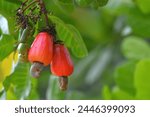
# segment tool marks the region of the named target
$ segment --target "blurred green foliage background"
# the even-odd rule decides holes
[[[64,99],[110,99],[127,99],[131,100],[138,99],[150,99],[150,46],[149,42],[150,36],[150,0],[108,0],[107,5],[100,3],[107,0],[44,0],[47,10],[54,15],[60,18],[64,23],[73,25],[79,30],[88,51],[88,55],[81,58],[76,57],[70,50],[71,56],[74,62],[75,68],[74,73],[69,78],[69,89],[65,92],[60,91],[57,82],[58,78],[50,74],[49,66],[44,69],[39,79],[31,78],[29,73],[30,63],[21,63],[16,68],[14,67],[17,60],[17,54],[14,61],[12,52],[14,43],[13,39],[18,39],[18,34],[14,33],[15,27],[15,11],[19,6],[20,2],[17,0],[0,0],[0,33],[1,37],[0,42],[0,98],[3,99]],[[80,53],[80,49],[76,51]]]

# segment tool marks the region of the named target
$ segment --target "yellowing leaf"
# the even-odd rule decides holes
[[[8,91],[11,87],[13,84],[13,90],[18,100],[19,99],[24,99],[29,95],[31,88],[31,77],[29,72],[30,66],[28,63],[24,63],[18,62],[15,68],[15,71],[5,79],[3,83],[5,90],[6,91]]]
[[[0,91],[3,87],[3,86],[1,82],[0,83]]]
[[[11,86],[7,92],[6,95],[6,99],[8,100],[12,99],[10,100],[16,100],[17,98],[13,90],[13,86]]]
[[[14,53],[12,53],[0,63],[1,67],[1,71],[3,75],[3,78],[7,77],[6,76],[10,75],[10,74],[12,70],[13,61],[15,63],[16,63],[18,59],[18,53],[15,54],[15,56],[14,58]]]

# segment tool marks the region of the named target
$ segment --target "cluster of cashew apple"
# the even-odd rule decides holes
[[[70,56],[68,49],[66,48],[64,44],[61,43],[56,41],[54,43],[54,36],[51,34],[47,32],[40,32],[36,37],[31,46],[29,49],[28,54],[28,59],[32,64],[31,69],[30,67],[30,72],[32,76],[36,78],[40,76],[40,73],[44,67],[50,65],[50,70],[52,74],[58,76],[59,80],[60,89],[62,90],[66,90],[68,86],[68,75],[69,77],[72,73],[74,69],[73,63]]]

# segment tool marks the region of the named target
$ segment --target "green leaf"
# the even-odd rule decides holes
[[[46,95],[49,83],[50,74],[50,70],[49,66],[47,67],[45,67],[40,74],[40,77],[38,79],[38,86],[37,87],[38,93],[40,97],[40,99],[46,99]]]
[[[63,11],[68,12],[72,12],[74,9],[74,5],[72,0],[53,0],[56,5]]]
[[[92,1],[93,0],[75,0],[76,3],[80,6],[84,7],[89,5]]]
[[[15,41],[12,36],[8,35],[2,35],[2,38],[0,40],[0,61],[1,61],[11,53],[14,49],[14,45]]]
[[[125,38],[122,45],[122,50],[124,54],[125,57],[129,59],[133,59],[137,60],[145,58],[150,58],[150,48],[148,44],[149,43],[147,43],[143,40],[140,38],[134,36],[130,36],[130,37]]]
[[[135,95],[134,79],[134,77],[135,63],[136,62],[131,61],[127,62],[117,67],[117,69],[115,71],[115,79],[118,86],[121,90],[128,93],[132,95]]]
[[[7,1],[14,4],[21,4],[21,1],[19,0],[12,0],[14,1],[10,0],[5,0]]]
[[[117,87],[116,86],[113,90],[112,95],[112,99],[115,100],[134,100],[135,98],[129,94],[123,91]]]
[[[150,13],[150,5],[149,7],[150,3],[150,0],[135,0],[135,1],[139,7],[142,11],[144,13]]]
[[[98,5],[99,6],[105,6],[108,2],[108,0],[95,0],[95,1]]]
[[[11,84],[12,86],[13,84],[14,90],[14,92],[18,99],[24,99],[29,95],[31,88],[31,77],[29,71],[30,71],[29,68],[30,70],[30,65],[26,63],[18,63],[15,69],[15,70],[10,76],[6,77],[6,78],[3,83],[5,90],[5,91],[9,91],[8,90]]]
[[[87,49],[81,36],[77,29],[71,25],[69,25],[65,24],[62,20],[55,16],[49,16],[52,21],[56,24],[56,29],[58,36],[60,40],[64,41],[65,44],[70,48],[71,48],[72,51],[75,56],[79,57],[83,57],[87,56],[88,52],[87,53]]]
[[[51,75],[51,76],[49,80],[49,86],[47,92],[47,99],[53,99],[51,100],[55,99],[55,100],[59,99],[60,100],[65,99],[66,92],[60,90],[58,83],[58,77]]]
[[[2,100],[6,99],[6,94],[4,90],[4,89],[0,91],[0,100]]]
[[[72,3],[72,1],[70,0],[57,0],[64,3]]]
[[[27,98],[25,99],[34,100],[32,99],[36,100],[34,99],[39,99],[39,95],[37,89],[38,87],[37,86],[38,80],[34,78],[32,78],[31,81],[31,90]]]
[[[0,97],[4,94],[4,90],[0,90]]]
[[[15,29],[14,29],[16,22],[15,24],[15,19],[16,11],[19,7],[19,5],[17,4],[15,4],[11,2],[9,2],[5,0],[0,0],[0,14],[1,14],[7,19],[9,27],[9,30],[11,34],[16,34]]]
[[[79,57],[83,57],[88,55],[88,52],[84,42],[81,36],[79,31],[72,25],[69,24],[67,25],[68,27],[72,32],[74,37],[74,41],[72,41],[71,45],[73,46],[71,47],[72,51],[74,54],[75,55]]]
[[[137,99],[143,99],[147,100],[145,99],[150,99],[150,59],[145,59],[143,60],[142,60],[137,64],[135,72],[135,78],[134,76],[135,80],[135,85],[137,93]]]
[[[98,7],[102,7],[106,5],[108,2],[108,0],[94,0],[92,3],[92,7],[96,8],[97,10]]]
[[[13,15],[15,14],[11,14],[14,13],[15,10],[18,10],[16,9],[20,6],[13,3],[14,2],[9,2],[6,0],[0,0],[0,13],[4,15],[5,14],[7,14],[8,16],[8,14],[12,16]]]
[[[106,100],[110,100],[112,97],[111,98],[111,93],[109,88],[106,84],[103,88],[102,93],[104,99]]]
[[[132,3],[132,1],[130,0],[110,0],[108,5],[105,7],[107,11],[108,9],[109,13],[113,13],[112,14],[117,16],[120,15],[121,15],[128,12],[130,7]]]
[[[0,16],[0,36],[3,34],[8,34],[9,33],[8,26],[7,19],[1,15]]]
[[[127,15],[127,22],[129,25],[130,26],[131,26],[133,33],[139,36],[145,37],[146,38],[150,37],[150,28],[146,28],[149,27],[150,27],[150,15],[146,15],[142,13],[141,12],[140,10],[135,7],[131,7]]]

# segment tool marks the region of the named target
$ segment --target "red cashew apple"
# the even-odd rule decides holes
[[[35,39],[31,46],[31,47],[28,53],[28,60],[31,62],[39,62],[43,64],[45,66],[49,64],[50,64],[51,61],[53,56],[53,36],[46,32],[42,32],[38,34]]]
[[[68,76],[72,74],[74,69],[73,63],[70,57],[70,55],[68,49],[62,44],[55,44],[54,47],[54,53],[53,58],[51,62],[50,68],[52,73],[53,74],[57,76]]]
[[[40,75],[41,70],[42,72],[43,66],[46,66],[50,64],[53,56],[53,36],[46,32],[40,32],[36,37],[31,46],[28,53],[28,60],[32,63],[33,63],[30,69],[30,72],[32,76],[37,78],[37,77],[41,76]]]

